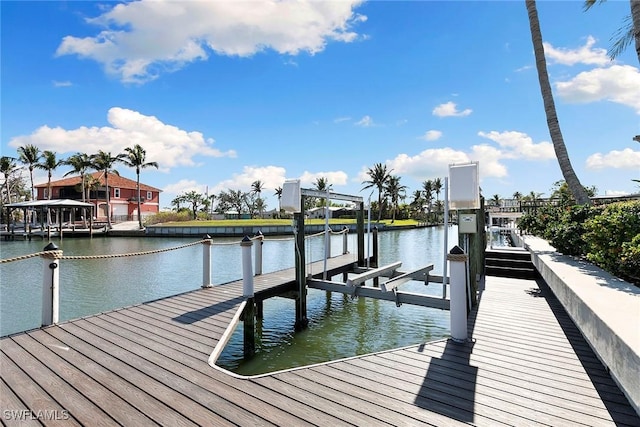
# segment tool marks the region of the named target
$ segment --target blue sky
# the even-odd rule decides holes
[[[562,177],[551,146],[541,99],[524,1],[298,2],[247,1],[179,2],[1,1],[1,115],[2,155],[15,156],[17,147],[31,143],[65,158],[76,152],[95,153],[100,149],[116,154],[137,143],[146,148],[148,161],[158,161],[160,170],[145,169],[141,181],[164,190],[160,204],[167,207],[177,194],[192,190],[213,193],[228,189],[248,190],[254,180],[263,180],[269,208],[278,207],[272,191],[287,179],[301,178],[304,187],[310,187],[317,177],[326,177],[338,193],[360,194],[367,169],[380,161],[388,165],[412,194],[424,180],[447,176],[449,164],[479,161],[483,195],[509,197],[516,191],[550,194],[553,183]],[[599,194],[625,194],[638,192],[638,185],[630,180],[640,178],[640,145],[631,138],[640,133],[640,68],[632,46],[613,63],[605,56],[612,37],[630,13],[629,1],[609,1],[584,13],[581,1],[539,1],[538,10],[560,124],[574,168],[585,186],[596,185]],[[135,179],[135,171],[120,165],[119,174]],[[56,173],[58,179],[70,169],[62,167]],[[35,181],[46,182],[46,176],[40,172]]]

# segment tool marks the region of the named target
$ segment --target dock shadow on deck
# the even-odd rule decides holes
[[[59,416],[61,425],[193,425],[375,426],[524,425],[639,426],[640,420],[548,288],[540,281],[488,277],[478,307],[469,318],[470,343],[459,345],[446,339],[252,378],[235,378],[207,365],[207,359],[243,300],[241,281],[195,291],[0,339],[0,406],[4,411],[2,422],[10,426],[19,414]],[[266,291],[290,279],[288,272],[260,276],[255,285]],[[28,419],[34,424],[55,424],[52,420]]]

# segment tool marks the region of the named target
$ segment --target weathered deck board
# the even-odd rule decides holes
[[[294,426],[387,425],[400,426],[515,425],[640,426],[640,420],[548,288],[537,281],[488,277],[477,309],[469,319],[469,329],[474,341],[463,345],[444,340],[252,378],[237,378],[209,366],[206,361],[243,300],[241,281],[177,295],[0,339],[0,406],[9,410],[68,412],[70,420],[47,420],[46,425],[279,425]],[[254,277],[255,292],[269,292],[274,287],[291,287],[295,275],[291,269]],[[330,259],[330,268],[336,271],[353,262],[352,255]],[[19,425],[18,420],[2,419],[4,425]],[[26,420],[25,425],[39,425],[38,420]],[[314,264],[313,272],[318,275],[321,263]]]

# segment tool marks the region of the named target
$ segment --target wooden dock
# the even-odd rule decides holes
[[[468,320],[472,341],[462,345],[445,340],[252,378],[237,378],[208,365],[207,360],[243,300],[241,281],[183,294],[6,337],[0,340],[0,411],[2,425],[116,425],[221,426],[230,425],[337,426],[346,425],[369,426],[463,425],[640,426],[640,420],[545,284],[538,281],[487,277],[478,307]],[[256,292],[293,282],[294,269],[255,277]],[[329,268],[336,274],[354,260],[348,255],[330,259]]]

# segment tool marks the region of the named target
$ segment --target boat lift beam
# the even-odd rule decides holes
[[[434,266],[432,263],[426,266],[419,269],[404,273],[397,276],[393,276],[392,278],[385,282],[381,283],[380,287],[383,292],[389,292],[401,285],[409,281],[413,280],[420,281],[424,281],[425,285],[428,285],[429,281],[429,272],[433,270]]]
[[[389,273],[391,273],[399,268],[403,263],[399,261],[392,264],[378,268],[368,270],[363,273],[358,274],[354,277],[347,279],[346,285],[351,287],[360,285],[368,280],[385,275],[390,277]]]
[[[450,305],[449,300],[417,293],[396,291],[392,292],[385,292],[378,288],[367,286],[348,286],[341,282],[328,281],[313,279],[307,280],[307,287],[332,292],[336,292],[354,296],[361,296],[383,300],[392,301],[399,305],[404,303],[419,306],[449,310]]]

